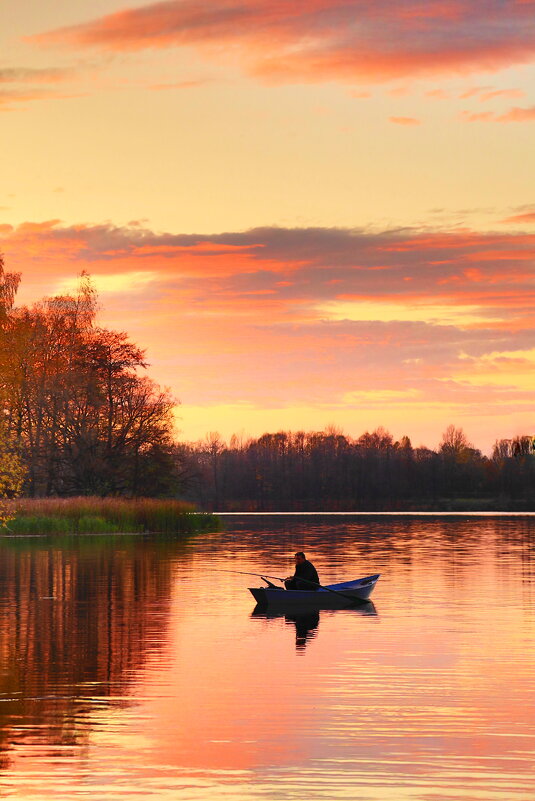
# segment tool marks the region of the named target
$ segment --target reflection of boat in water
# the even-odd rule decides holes
[[[314,619],[319,620],[319,613],[322,609],[326,611],[336,611],[337,607],[317,607],[311,610],[299,609],[286,610],[282,608],[267,607],[261,604],[257,604],[250,617],[270,620],[284,617],[288,621],[294,621],[304,619]],[[348,607],[339,609],[345,613],[367,616],[377,616],[378,614],[375,606],[372,601],[363,601]]]
[[[368,600],[370,595],[374,588],[380,574],[373,575],[351,581],[328,585],[317,590],[287,590],[273,586],[254,588],[248,588],[260,606],[265,606],[292,609],[298,608],[321,609],[339,609],[354,605]]]
[[[250,616],[256,619],[270,620],[284,618],[284,622],[289,625],[295,624],[296,646],[299,650],[303,649],[308,641],[316,637],[320,618],[320,609],[299,609],[291,611],[263,606],[258,603]],[[377,616],[377,611],[372,601],[362,601],[357,604],[342,609],[338,608],[340,612],[371,616]],[[335,612],[336,608],[330,610]]]
[[[298,609],[287,610],[270,606],[268,607],[261,604],[257,604],[251,613],[251,617],[267,620],[273,620],[282,617],[288,620],[314,619],[319,620],[319,614],[322,609],[336,611],[337,607],[327,606],[317,607],[314,609]],[[358,604],[339,610],[350,614],[377,616],[377,610],[373,601],[362,601]]]

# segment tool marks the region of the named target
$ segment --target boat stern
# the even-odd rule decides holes
[[[268,588],[260,587],[248,587],[249,590],[258,604],[267,605],[269,601],[277,598],[279,594],[283,597],[286,596],[286,591],[282,588],[276,588],[272,587]]]

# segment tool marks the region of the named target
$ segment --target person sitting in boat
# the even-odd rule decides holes
[[[285,579],[284,583],[287,590],[310,590],[314,591],[319,589],[320,584],[318,574],[315,568],[311,562],[307,560],[304,552],[297,552],[295,555],[295,572],[293,576]]]

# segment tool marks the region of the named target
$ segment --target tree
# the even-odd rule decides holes
[[[3,393],[7,433],[17,444],[28,467],[26,490],[32,496],[76,494],[172,494],[176,489],[179,473],[173,448],[173,411],[176,401],[167,390],[162,391],[150,378],[139,373],[146,368],[144,351],[129,340],[125,333],[101,328],[96,325],[97,295],[88,275],[82,274],[77,292],[46,299],[30,307],[12,308],[10,293],[5,292],[2,358],[0,365],[0,387]],[[165,473],[165,481],[158,478],[159,473]]]
[[[0,526],[4,526],[13,516],[9,509],[8,505],[5,503],[6,499],[12,499],[18,497],[21,493],[23,486],[26,471],[16,447],[7,435],[4,422],[0,422]]]
[[[2,254],[0,254],[0,331],[7,320],[9,312],[13,305],[15,297],[21,278],[20,273],[6,273],[4,270],[4,262]]]
[[[440,450],[443,454],[460,455],[467,449],[472,447],[467,438],[462,428],[457,428],[451,423],[446,429],[442,436],[442,440],[440,446]]]
[[[467,438],[462,428],[457,428],[453,425],[449,425],[443,435],[439,450],[442,457],[442,466],[443,470],[442,483],[446,495],[450,497],[472,497],[480,494],[485,480],[485,469],[486,463],[482,456],[481,452],[474,448]]]
[[[7,389],[3,376],[9,355],[9,344],[7,331],[9,324],[9,314],[12,308],[20,279],[20,274],[4,272],[4,262],[0,253],[0,525],[4,525],[12,518],[4,499],[12,499],[20,494],[24,482],[25,470],[15,443],[9,433],[5,419],[8,415],[8,404]]]

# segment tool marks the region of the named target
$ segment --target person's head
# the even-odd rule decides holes
[[[297,552],[294,557],[296,565],[297,564],[303,563],[305,560],[306,562],[306,557],[304,553],[302,552]]]

